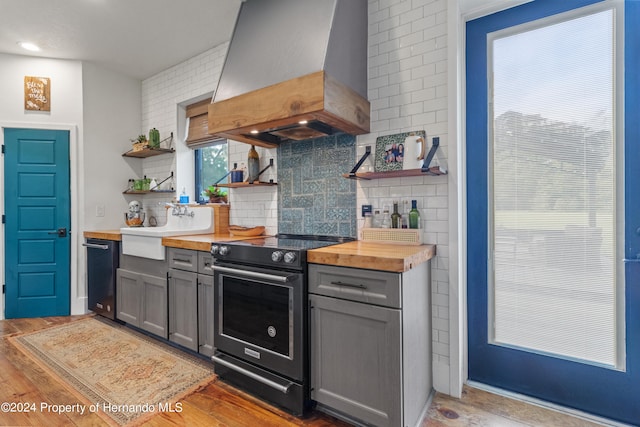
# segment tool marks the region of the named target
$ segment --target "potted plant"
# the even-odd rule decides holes
[[[222,190],[218,187],[214,185],[210,185],[212,186],[207,187],[204,192],[210,203],[227,203],[227,192]]]

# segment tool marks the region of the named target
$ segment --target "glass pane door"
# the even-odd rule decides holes
[[[481,383],[634,425],[640,420],[640,313],[640,173],[640,119],[640,31],[640,1],[594,0],[538,0],[466,23],[466,136],[468,380]]]
[[[495,343],[613,366],[617,365],[618,334],[617,287],[623,288],[623,277],[616,281],[616,223],[615,126],[614,11],[610,9],[531,29],[519,26],[489,36],[489,63],[494,82],[490,91],[493,96],[491,161],[493,166],[490,187],[492,232],[490,249],[493,253],[490,310],[493,320],[492,339]]]

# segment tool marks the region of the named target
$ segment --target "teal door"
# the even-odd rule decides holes
[[[5,157],[4,162],[5,250],[5,318],[11,318],[70,315],[70,183],[69,132],[56,130],[12,129],[8,128],[4,130]]]

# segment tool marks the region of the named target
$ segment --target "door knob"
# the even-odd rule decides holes
[[[65,228],[59,228],[55,231],[47,233],[50,235],[56,235],[59,237],[66,237],[67,235],[67,229]]]

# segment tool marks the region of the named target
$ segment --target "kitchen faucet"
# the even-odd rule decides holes
[[[167,206],[172,208],[172,215],[177,216],[185,216],[194,217],[195,213],[193,211],[189,211],[187,205],[182,205],[174,203],[166,203],[166,207]]]

